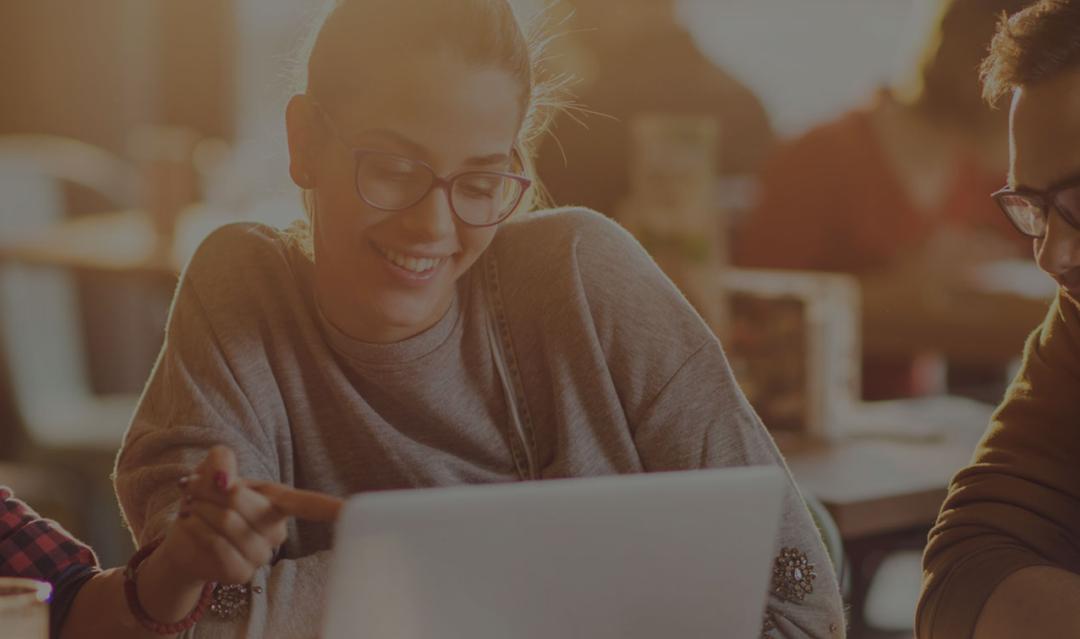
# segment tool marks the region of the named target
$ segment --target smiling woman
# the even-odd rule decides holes
[[[340,4],[314,39],[308,66],[307,92],[291,100],[287,114],[292,177],[305,190],[312,230],[302,238],[316,256],[316,287],[320,307],[332,324],[365,342],[395,342],[430,328],[449,308],[455,283],[494,238],[494,224],[514,211],[530,182],[526,176],[507,172],[526,168],[510,159],[527,148],[546,118],[536,107],[553,101],[541,93],[549,84],[534,80],[529,46],[508,4],[472,2],[450,11],[423,11],[386,0]],[[464,170],[481,168],[504,172],[491,187],[504,206],[473,221],[462,216],[461,209],[477,208],[476,187],[485,177]],[[446,174],[453,172],[455,189],[442,184],[446,196],[427,197]],[[404,192],[409,198],[389,197],[389,192]],[[411,216],[393,214],[406,209],[416,209]]]
[[[395,342],[429,329],[449,308],[456,281],[469,269],[494,238],[494,226],[513,211],[531,180],[509,171],[523,110],[520,95],[528,90],[508,72],[495,67],[478,67],[456,57],[432,57],[409,74],[415,81],[406,94],[390,95],[390,105],[371,105],[362,98],[340,99],[341,125],[309,95],[295,98],[289,108],[290,146],[299,185],[313,185],[312,210],[317,298],[329,320],[347,333],[368,342]],[[432,194],[437,185],[444,192]]]
[[[772,442],[739,389],[716,338],[631,236],[595,212],[580,210],[531,212],[531,155],[551,98],[534,49],[504,0],[342,0],[321,26],[310,55],[306,90],[291,99],[286,113],[292,179],[305,193],[307,215],[299,230],[287,233],[259,225],[227,226],[206,239],[186,270],[174,301],[165,345],[117,462],[116,489],[132,529],[144,544],[155,538],[177,512],[174,483],[184,467],[218,442],[236,451],[240,475],[339,496],[366,491],[733,466],[784,465]],[[195,635],[213,637],[307,637],[318,627],[331,540],[330,525],[304,522],[292,528],[273,565],[257,572],[244,594],[247,618],[203,618]],[[789,480],[777,565],[764,623],[771,637],[836,637],[844,634],[840,597],[830,563],[797,491]],[[794,560],[816,569],[792,573],[783,568]]]

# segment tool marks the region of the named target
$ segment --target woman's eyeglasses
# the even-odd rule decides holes
[[[357,195],[369,206],[384,211],[400,211],[418,204],[436,187],[447,193],[451,210],[460,221],[469,226],[484,227],[497,225],[511,215],[521,202],[532,181],[525,176],[509,172],[468,170],[441,177],[426,162],[379,150],[351,147],[339,133],[333,122],[321,107],[316,104],[316,108],[337,140],[351,150],[355,161],[355,187]],[[517,149],[512,149],[512,164],[519,168],[524,167]]]
[[[994,193],[992,197],[1016,229],[1025,236],[1036,238],[1045,237],[1052,208],[1056,210],[1069,225],[1080,230],[1080,176],[1069,179],[1045,191],[1024,188],[1016,189],[1004,188]]]

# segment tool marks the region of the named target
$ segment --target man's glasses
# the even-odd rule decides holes
[[[1045,238],[1052,206],[1069,225],[1080,230],[1080,176],[1069,179],[1045,191],[1023,188],[1014,190],[1006,187],[994,193],[992,197],[1016,229],[1025,236],[1036,238]]]
[[[350,147],[323,109],[315,105],[334,136],[353,153],[355,164],[355,189],[360,199],[373,208],[385,211],[400,211],[418,204],[436,187],[447,193],[451,210],[460,221],[469,226],[484,227],[497,225],[511,215],[521,202],[532,181],[528,178],[517,173],[493,171],[464,171],[441,177],[426,162],[379,150]],[[524,167],[516,148],[512,152],[512,164],[518,168]]]

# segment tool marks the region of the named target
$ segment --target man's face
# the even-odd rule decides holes
[[[1014,188],[1022,187],[1043,190],[1070,178],[1080,176],[1080,68],[1075,68],[1043,82],[1017,90],[1013,100],[1010,123],[1010,147],[1011,151],[1009,185]],[[1067,223],[1057,210],[1050,213],[1045,237],[1034,240],[1034,251],[1037,264],[1076,298],[1080,293],[1080,231]]]

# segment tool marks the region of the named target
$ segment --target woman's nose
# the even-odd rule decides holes
[[[402,224],[405,229],[414,234],[420,239],[429,241],[442,238],[453,234],[456,230],[454,215],[450,202],[449,189],[437,186],[430,190],[423,199],[404,213]]]

